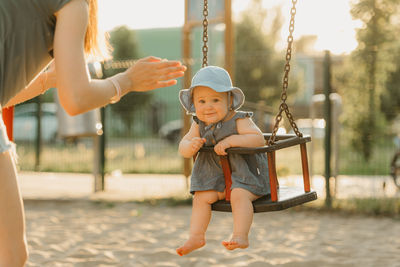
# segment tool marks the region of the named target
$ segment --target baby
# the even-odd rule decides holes
[[[210,66],[200,69],[193,78],[191,87],[180,91],[179,96],[181,103],[188,113],[195,115],[190,129],[179,144],[179,153],[186,158],[192,158],[202,146],[214,146],[214,152],[200,152],[195,161],[191,177],[190,193],[194,194],[192,208],[189,238],[182,246],[176,249],[178,255],[182,256],[205,245],[205,235],[211,216],[211,204],[225,198],[225,181],[219,158],[220,155],[227,155],[226,149],[232,147],[253,147],[264,146],[265,142],[261,131],[251,119],[252,113],[248,112],[237,111],[244,102],[244,95],[241,89],[232,86],[231,78],[226,70],[215,66]],[[222,245],[231,250],[238,248],[244,249],[249,246],[248,236],[253,217],[253,210],[252,201],[270,193],[266,154],[243,155],[233,153],[229,155],[232,172],[231,201],[233,219],[233,233],[229,241],[223,241]]]

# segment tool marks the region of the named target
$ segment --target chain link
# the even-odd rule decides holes
[[[126,69],[132,66],[136,63],[137,60],[133,60],[130,59],[126,60],[115,60],[105,61],[104,64],[104,69],[108,70],[109,69]]]
[[[203,45],[202,49],[203,55],[203,60],[202,67],[206,67],[208,64],[208,56],[207,58],[208,48],[207,44],[208,40],[208,18],[207,20],[208,14],[208,0],[204,0],[204,4],[203,15],[204,19],[203,20]]]
[[[296,6],[297,0],[292,0],[292,7],[290,12],[291,16],[289,28],[289,35],[287,39],[288,44],[286,54],[286,63],[284,67],[284,75],[282,88],[281,99],[281,103],[279,107],[279,111],[275,118],[275,124],[273,128],[272,134],[268,142],[269,145],[273,145],[275,142],[277,132],[279,127],[279,123],[281,122],[282,118],[282,112],[284,112],[289,120],[291,126],[293,130],[298,137],[302,137],[302,133],[300,132],[288,107],[286,103],[287,97],[287,93],[289,78],[290,67],[290,63],[292,52],[293,36],[294,26],[294,22],[296,11]]]

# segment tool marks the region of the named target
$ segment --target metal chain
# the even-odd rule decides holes
[[[130,59],[126,60],[115,60],[105,61],[104,64],[104,69],[126,69],[134,65],[137,61],[138,60],[133,60]]]
[[[202,49],[203,55],[203,60],[202,67],[204,67],[208,65],[208,57],[207,59],[208,48],[207,44],[208,40],[208,18],[207,20],[208,12],[208,0],[204,0],[204,4],[203,15],[204,16],[203,23],[203,45]]]
[[[287,97],[287,92],[289,77],[290,67],[290,63],[292,52],[293,36],[294,26],[294,22],[296,11],[296,6],[297,0],[292,0],[291,16],[289,28],[289,35],[287,39],[288,44],[286,54],[286,63],[284,69],[284,75],[282,88],[281,99],[281,103],[279,107],[279,111],[275,118],[275,124],[273,128],[272,134],[268,142],[269,146],[275,143],[276,136],[279,126],[279,124],[282,119],[282,112],[284,111],[288,119],[293,130],[298,137],[302,137],[302,133],[300,132],[288,107],[286,103]]]

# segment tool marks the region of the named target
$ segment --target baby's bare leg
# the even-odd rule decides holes
[[[244,189],[240,188],[234,188],[231,193],[231,202],[233,218],[234,225],[233,226],[233,233],[230,241],[223,241],[222,243],[228,250],[232,250],[237,248],[241,248],[243,249],[249,246],[248,236],[249,232],[253,219],[253,210],[252,201],[253,201],[260,197]]]
[[[192,211],[190,227],[190,235],[188,240],[184,244],[184,245],[176,249],[177,254],[181,256],[185,255],[196,249],[197,249],[205,245],[205,233],[211,218],[211,204],[217,201],[221,193],[214,191],[197,191],[194,195],[192,207]]]

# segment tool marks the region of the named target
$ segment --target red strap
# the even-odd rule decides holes
[[[229,161],[228,156],[220,156],[221,164],[225,179],[225,197],[226,201],[230,201],[231,191],[232,180],[231,179],[231,169]]]
[[[7,130],[7,134],[10,141],[13,141],[13,123],[14,111],[14,107],[10,107],[2,109],[2,114],[3,120],[5,124]]]

